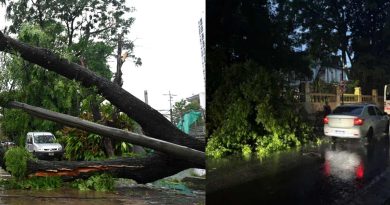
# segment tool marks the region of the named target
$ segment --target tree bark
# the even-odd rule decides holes
[[[29,176],[61,176],[66,181],[73,180],[79,178],[86,178],[97,173],[108,173],[117,178],[129,178],[134,180],[138,183],[148,183],[177,173],[181,171],[192,167],[190,163],[182,160],[169,157],[166,155],[157,153],[150,156],[139,158],[122,158],[100,161],[59,161],[29,160],[27,163],[27,171]]]
[[[24,59],[41,66],[46,69],[57,73],[69,79],[78,81],[85,87],[97,86],[98,92],[123,112],[140,124],[147,135],[154,138],[189,147],[197,150],[204,151],[205,149],[205,143],[190,136],[179,130],[162,115],[151,107],[129,93],[117,85],[104,78],[97,75],[88,69],[86,69],[79,65],[68,61],[68,60],[61,58],[52,52],[44,48],[34,47],[18,41],[10,37],[6,36],[0,31],[0,51],[16,54],[18,54]]]
[[[138,134],[115,128],[109,127],[88,121],[75,117],[55,112],[41,108],[28,105],[23,103],[17,102],[9,102],[8,105],[13,108],[21,109],[30,114],[34,116],[38,117],[59,123],[65,125],[72,127],[78,128],[86,131],[113,138],[118,140],[125,141],[142,146],[151,148],[155,150],[163,152],[169,155],[170,157],[179,158],[192,164],[194,168],[205,168],[205,156],[204,152],[203,152],[179,145],[148,137],[148,136]]]
[[[65,181],[71,181],[80,178],[87,178],[96,174],[97,173],[108,173],[117,178],[127,178],[135,180],[138,183],[147,183],[173,175],[181,171],[189,168],[193,168],[192,164],[186,161],[176,158],[171,157],[162,153],[157,152],[149,156],[129,158],[121,158],[98,161],[56,161],[34,160],[27,160],[27,176],[60,176]],[[5,147],[0,146],[0,165],[5,169],[4,159]]]

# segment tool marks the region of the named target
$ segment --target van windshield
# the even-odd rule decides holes
[[[39,136],[34,136],[34,142],[37,143],[54,143],[55,141],[55,137],[52,135],[37,135]]]

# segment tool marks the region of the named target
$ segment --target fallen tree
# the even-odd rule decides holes
[[[42,48],[34,47],[18,41],[5,35],[0,30],[0,51],[17,55],[48,70],[53,71],[69,79],[76,80],[86,87],[96,86],[99,93],[123,112],[140,124],[147,135],[153,138],[179,145],[193,149],[190,153],[197,155],[191,160],[187,157],[181,156],[176,153],[165,154],[157,153],[151,156],[140,158],[125,158],[121,159],[89,162],[76,162],[72,161],[54,162],[49,162],[40,160],[36,161],[28,161],[28,174],[40,176],[49,175],[56,175],[74,178],[82,177],[98,171],[103,171],[112,173],[114,177],[122,177],[131,178],[140,183],[145,183],[169,176],[187,168],[197,167],[204,168],[204,155],[205,143],[190,136],[180,131],[163,116],[158,112],[117,85],[104,78],[97,75],[88,69],[59,57],[49,50]],[[200,152],[191,152],[196,150]]]
[[[135,180],[138,183],[148,183],[177,173],[183,170],[194,167],[187,161],[171,157],[165,154],[156,152],[152,155],[140,157],[110,159],[99,161],[56,161],[34,160],[27,160],[27,165],[26,176],[59,176],[65,181],[69,181],[81,178],[87,178],[98,173],[108,173],[117,178],[127,178]],[[0,164],[4,167],[4,151],[0,145]]]
[[[148,136],[143,135],[123,130],[102,125],[71,116],[55,112],[23,103],[13,101],[8,103],[8,107],[20,109],[34,116],[38,117],[59,123],[68,126],[81,129],[90,132],[104,136],[110,137],[122,141],[126,141],[135,144],[150,148],[187,161],[195,163],[196,167],[203,168],[205,160],[205,156],[204,152],[203,152],[179,145],[148,137]]]
[[[170,176],[191,167],[190,163],[185,161],[172,158],[162,154],[155,154],[151,156],[139,158],[120,158],[112,160],[94,161],[59,161],[29,160],[27,163],[27,171],[30,176],[60,176],[66,181],[78,178],[86,178],[97,173],[102,173],[100,172],[108,173],[117,178],[129,178],[134,180],[138,183],[148,183],[163,178],[162,176]]]
[[[0,31],[0,51],[19,55],[24,59],[40,66],[46,69],[57,73],[69,79],[76,80],[86,87],[96,86],[99,93],[119,109],[141,125],[145,134],[154,138],[185,146],[201,151],[205,151],[205,143],[189,136],[178,129],[157,111],[129,93],[118,85],[96,74],[90,70],[77,64],[60,57],[49,50],[44,48],[34,47],[14,39],[5,35]]]

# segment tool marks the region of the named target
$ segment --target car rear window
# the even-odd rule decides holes
[[[359,106],[347,106],[343,107],[337,107],[333,112],[333,114],[341,114],[356,115],[360,115],[362,113],[363,107]]]

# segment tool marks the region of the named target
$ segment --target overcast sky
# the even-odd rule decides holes
[[[197,0],[188,0],[184,1],[178,0],[151,0],[147,1],[143,0],[126,0],[129,6],[135,7],[136,11],[131,14],[136,19],[131,29],[130,39],[135,40],[135,52],[136,56],[141,57],[143,65],[140,67],[135,67],[131,61],[123,63],[123,72],[124,88],[138,98],[144,101],[144,90],[148,91],[150,105],[157,110],[169,110],[169,97],[162,94],[168,94],[169,90],[174,95],[173,102],[177,101],[205,91],[201,54],[199,39],[198,24],[199,19],[203,17],[204,22],[205,1]],[[0,9],[0,29],[4,29],[4,8]],[[113,61],[112,65],[116,65]]]
[[[199,18],[204,17],[205,5],[205,1],[197,0],[166,0],[162,1],[156,0],[152,1],[138,0],[132,0],[129,5],[135,6],[136,12],[133,14],[136,19],[131,31],[131,38],[136,40],[135,54],[142,58],[143,65],[136,69],[131,62],[124,63],[124,87],[134,95],[142,99],[144,90],[148,90],[149,98],[149,104],[156,109],[169,109],[169,97],[162,95],[170,92],[177,95],[173,100],[176,101],[204,91],[204,80],[199,39],[198,24]]]

